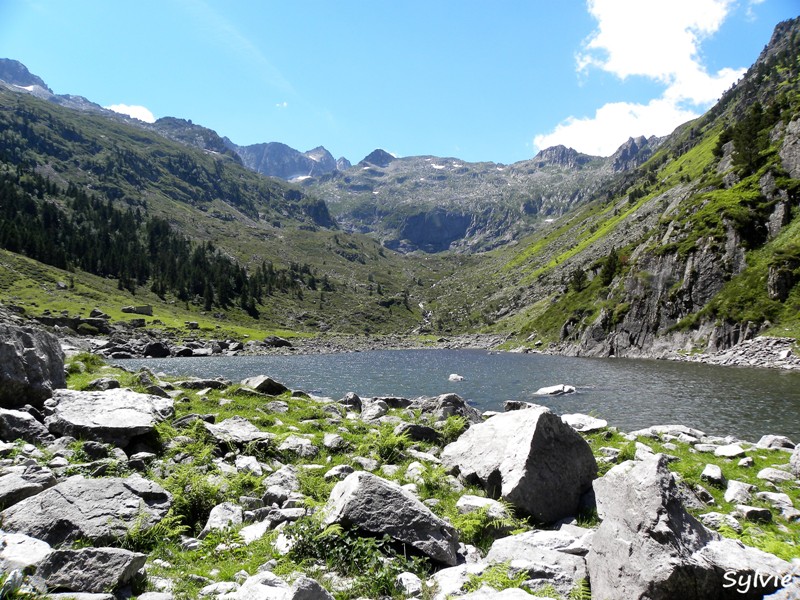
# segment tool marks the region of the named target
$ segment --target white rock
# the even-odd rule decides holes
[[[561,395],[565,394],[574,393],[576,390],[574,386],[563,384],[558,384],[558,385],[543,387],[538,389],[534,394],[537,395]]]

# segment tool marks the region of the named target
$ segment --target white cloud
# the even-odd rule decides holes
[[[116,104],[114,105],[106,106],[105,108],[112,111],[129,116],[147,123],[153,123],[157,120],[150,110],[143,106],[120,104]]]
[[[536,135],[533,143],[539,148],[562,144],[590,154],[609,155],[629,137],[641,135],[666,135],[683,122],[695,118],[741,77],[745,69],[724,68],[714,74],[708,72],[700,58],[700,42],[720,29],[732,6],[732,0],[588,0],[588,10],[598,23],[597,29],[587,38],[582,51],[576,56],[578,71],[587,77],[593,67],[608,72],[623,80],[637,75],[660,83],[665,87],[662,96],[645,103],[616,102],[600,107],[592,117],[566,119],[548,134]]]
[[[556,127],[551,133],[536,135],[533,141],[535,146],[540,149],[561,144],[591,155],[608,156],[630,137],[657,135],[662,136],[668,134],[678,125],[699,116],[690,110],[681,109],[672,102],[664,99],[656,99],[645,105],[625,102],[609,103],[598,109],[593,117],[581,118],[570,117]]]
[[[288,103],[287,101],[283,101],[283,102],[276,103],[275,107],[276,106],[278,108],[286,108],[288,107]]]

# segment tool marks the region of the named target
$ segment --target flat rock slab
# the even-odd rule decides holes
[[[413,495],[396,484],[364,471],[358,471],[350,475],[335,486],[323,511],[325,525],[339,523],[346,527],[354,527],[362,531],[378,535],[385,534],[400,542],[407,543],[436,561],[452,566],[457,563],[458,534],[452,526],[435,515]]]
[[[99,544],[113,543],[123,537],[131,526],[135,524],[144,530],[149,529],[165,516],[171,504],[171,495],[158,485],[137,475],[126,478],[89,479],[77,475],[20,502],[0,513],[4,531],[22,533],[54,545],[81,540]]]
[[[77,550],[53,550],[40,564],[36,572],[37,576],[43,578],[49,589],[65,590],[79,592],[99,593],[106,592],[129,582],[145,564],[148,555],[118,548],[84,548]]]
[[[572,414],[565,414],[561,416],[562,420],[578,432],[588,433],[603,430],[608,426],[608,422],[605,420],[596,418],[589,415],[578,413]]]
[[[0,509],[7,508],[56,484],[56,478],[50,469],[36,465],[31,465],[26,467],[13,467],[19,471],[12,471],[0,477]]]
[[[597,472],[597,465],[591,449],[581,436],[546,407],[538,406],[530,409],[499,414],[484,422],[472,426],[454,442],[446,446],[441,456],[442,463],[448,468],[456,470],[467,483],[482,486],[492,499],[501,498],[512,504],[517,510],[542,522],[551,522],[577,514],[581,495],[591,488],[591,483]]]
[[[153,432],[156,424],[174,416],[174,405],[172,399],[135,392],[129,389],[112,389],[106,391],[84,392],[72,390],[56,390],[52,398],[46,402],[47,417],[44,421],[50,432],[62,436],[68,435],[77,438],[86,439],[113,444],[123,448],[135,437]]]
[[[236,416],[227,419],[217,424],[205,423],[205,426],[208,431],[216,440],[218,444],[232,443],[238,445],[245,445],[254,442],[267,442],[275,438],[274,434],[262,431],[247,419],[243,417]]]

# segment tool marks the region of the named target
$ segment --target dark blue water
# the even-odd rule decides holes
[[[546,405],[559,414],[575,412],[591,413],[626,431],[658,424],[685,424],[715,435],[733,435],[753,442],[766,433],[786,435],[800,443],[800,374],[766,369],[738,368],[663,361],[617,359],[595,359],[488,352],[476,350],[400,350],[318,355],[123,360],[117,363],[133,370],[143,366],[172,375],[221,376],[236,381],[259,374],[268,375],[290,387],[338,399],[350,390],[364,397],[387,395],[410,397],[456,392],[481,410],[501,410],[504,400],[527,400]],[[575,386],[578,393],[557,397],[533,396],[538,388],[561,383]],[[462,374],[464,382],[448,382],[450,373]]]

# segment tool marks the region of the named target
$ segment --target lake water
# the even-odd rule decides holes
[[[476,350],[396,350],[314,355],[221,357],[126,360],[117,363],[134,370],[142,366],[171,375],[212,377],[221,376],[236,381],[259,374],[267,375],[291,388],[338,399],[351,390],[361,396],[399,396],[411,398],[455,392],[481,410],[501,410],[504,400],[524,400],[546,405],[559,414],[578,412],[593,414],[626,431],[658,424],[685,424],[715,435],[733,435],[752,442],[769,433],[785,435],[800,443],[800,373],[651,360],[595,359],[529,354],[498,353]],[[577,393],[556,397],[542,397],[533,395],[538,388],[563,383],[577,387]],[[449,382],[451,372],[464,376],[463,382]]]

